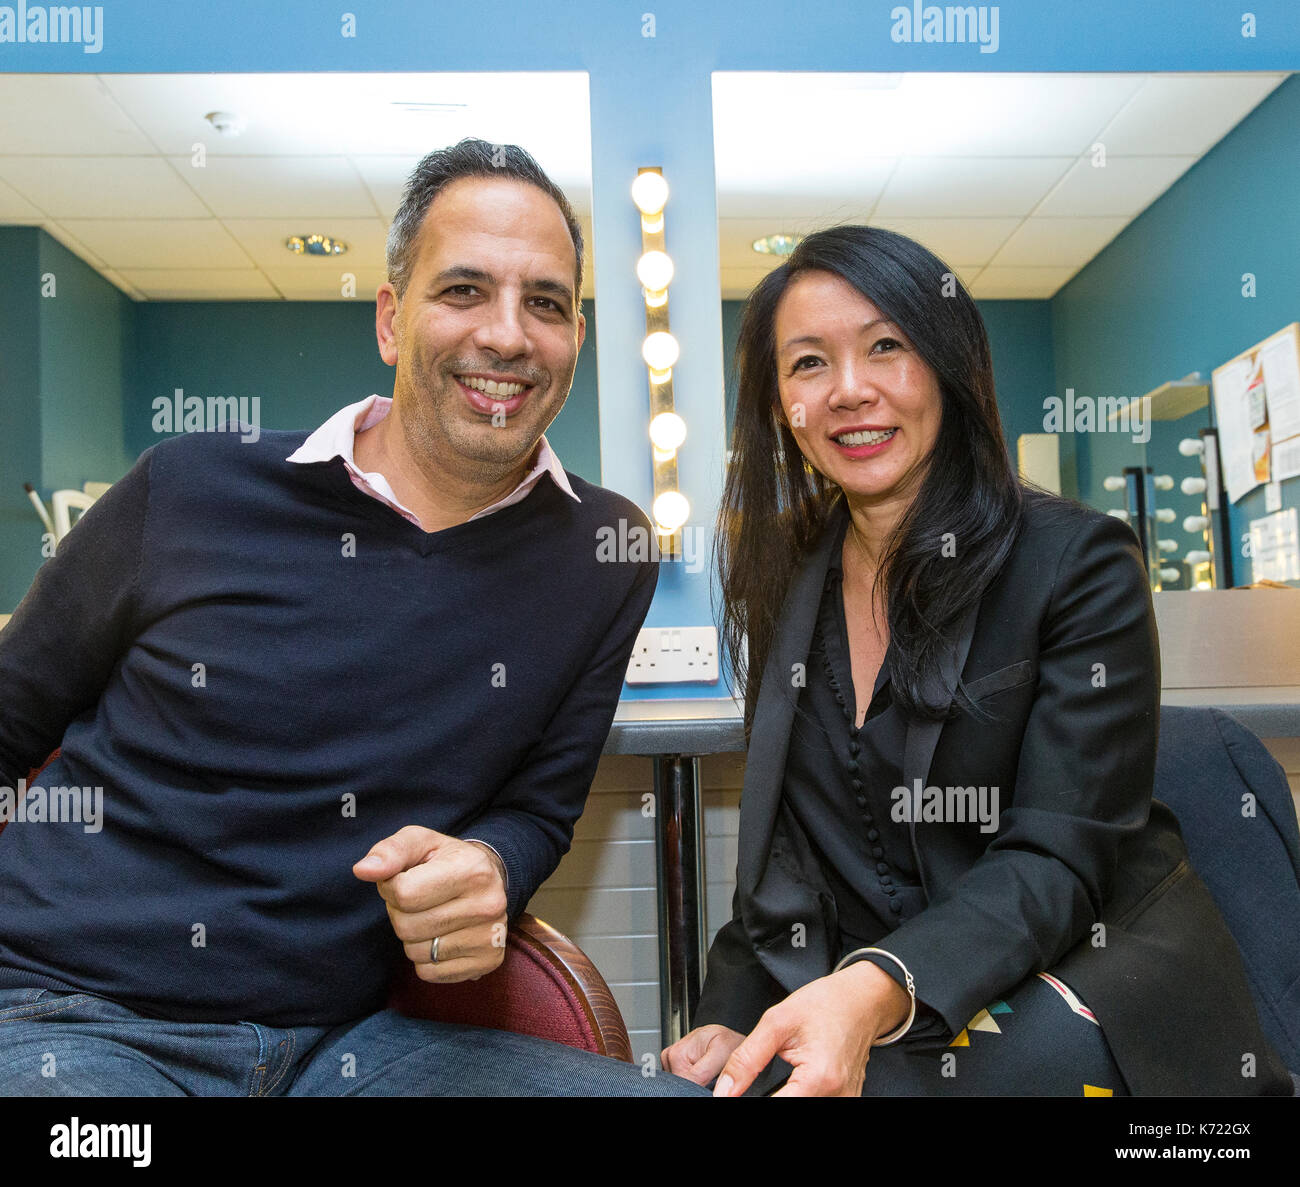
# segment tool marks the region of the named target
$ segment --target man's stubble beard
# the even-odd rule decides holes
[[[421,343],[399,343],[399,357],[413,359],[405,374],[402,426],[407,447],[417,460],[436,459],[477,483],[490,484],[500,481],[527,458],[536,442],[562,408],[572,384],[572,371],[552,415],[544,412],[546,402],[554,399],[554,377],[543,371],[529,377],[536,388],[520,411],[501,425],[493,425],[491,417],[473,413],[452,376],[461,362],[453,359],[450,371],[426,361]],[[489,367],[467,362],[464,371],[487,370],[510,372],[510,367]]]

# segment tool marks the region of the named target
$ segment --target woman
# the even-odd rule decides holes
[[[666,1068],[727,1095],[768,1090],[789,1074],[783,1094],[934,1093],[973,1094],[1290,1093],[1290,1081],[1259,1029],[1235,947],[1203,885],[1189,869],[1173,814],[1152,799],[1159,691],[1157,640],[1145,572],[1131,530],[1112,518],[1019,485],[1002,440],[986,334],[975,305],[941,261],[913,241],[873,227],[841,227],[812,235],[753,292],[740,330],[736,435],[718,531],[726,639],[745,688],[749,751],[742,802],[734,918],[716,936],[694,1030],[663,1053]]]

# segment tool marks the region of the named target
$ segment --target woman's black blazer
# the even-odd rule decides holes
[[[1053,971],[1082,998],[1098,1018],[1131,1092],[1144,1095],[1291,1093],[1290,1078],[1261,1031],[1235,944],[1202,882],[1190,868],[1175,816],[1152,797],[1160,691],[1158,644],[1149,587],[1134,535],[1128,525],[1069,501],[1026,490],[1022,526],[1005,566],[958,629],[944,687],[964,689],[948,721],[908,725],[904,765],[905,786],[999,788],[999,828],[990,834],[975,820],[912,820],[907,825],[929,905],[878,943],[911,970],[918,994],[956,1034],[984,1007],[1038,971]],[[798,688],[792,676],[806,662],[831,548],[847,511],[842,498],[832,510],[826,530],[792,577],[756,704],[741,801],[734,918],[719,931],[708,955],[707,977],[692,1025],[717,1022],[748,1033],[764,1010],[803,984],[830,972],[839,949],[836,905],[802,831],[782,799],[783,776]]]

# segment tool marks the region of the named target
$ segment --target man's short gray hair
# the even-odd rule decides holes
[[[512,179],[535,186],[554,200],[565,219],[575,250],[575,300],[581,300],[584,267],[582,231],[569,202],[561,189],[551,180],[527,151],[515,145],[492,144],[481,139],[467,138],[453,146],[431,152],[422,159],[408,179],[402,200],[388,233],[386,249],[388,278],[400,299],[404,296],[415,261],[416,243],[427,211],[439,193],[451,182],[464,178]]]

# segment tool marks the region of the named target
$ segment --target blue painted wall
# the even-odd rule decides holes
[[[80,488],[85,481],[114,481],[130,468],[138,451],[127,448],[123,428],[127,376],[131,374],[135,305],[125,295],[48,234],[39,232],[39,265],[42,278],[52,278],[55,295],[42,297],[40,304],[40,381],[42,460],[40,484],[47,491],[62,488]]]
[[[41,231],[28,227],[0,227],[0,341],[0,613],[11,612],[26,590],[40,562],[40,524],[22,488],[22,482],[41,484],[40,397],[40,325],[39,264]]]
[[[29,481],[47,502],[52,489],[79,488],[87,480],[113,481],[124,474],[134,456],[125,447],[123,430],[124,380],[132,357],[132,302],[44,231],[30,227],[0,227],[0,321],[4,336],[0,351],[0,558],[0,612],[11,612],[25,592],[42,560],[42,527],[21,486]]]
[[[1208,379],[1213,369],[1300,316],[1300,79],[1293,76],[1280,86],[1055,296],[1051,303],[1057,392],[1073,386],[1077,395],[1134,397],[1196,370]],[[1075,434],[1081,496],[1103,507],[1111,504],[1100,488],[1101,479],[1126,464],[1140,464],[1141,450],[1119,434]],[[1148,463],[1176,478],[1200,472],[1195,464],[1176,455],[1176,440],[1208,420],[1193,416],[1172,425],[1156,424]],[[1231,507],[1231,533],[1238,542],[1252,519],[1265,514],[1262,486]],[[1199,501],[1175,494],[1180,545],[1190,540],[1181,530],[1181,517],[1199,510]],[[1283,508],[1300,506],[1300,478],[1282,484]],[[1236,557],[1236,583],[1251,580],[1249,561]],[[1256,297],[1243,297],[1243,274],[1256,277]]]

